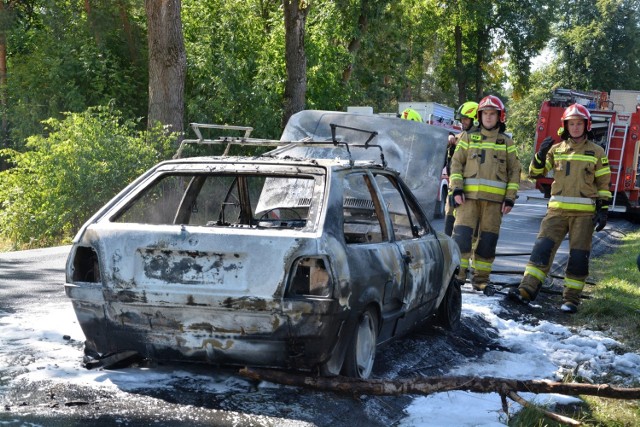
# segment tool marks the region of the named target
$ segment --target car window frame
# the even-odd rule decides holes
[[[313,200],[309,211],[307,224],[301,230],[305,232],[316,232],[319,226],[321,213],[324,208],[326,193],[328,186],[328,176],[326,168],[316,165],[307,166],[293,165],[281,165],[265,164],[241,165],[246,167],[240,168],[233,164],[224,162],[216,163],[214,165],[222,167],[218,169],[213,169],[205,163],[188,164],[182,169],[174,167],[170,164],[155,170],[131,188],[125,189],[120,197],[96,218],[95,222],[118,224],[115,220],[122,211],[135,202],[146,193],[147,189],[168,176],[175,175],[183,175],[187,177],[193,177],[197,175],[261,175],[273,177],[307,178],[313,180]],[[156,224],[134,223],[144,225],[145,227],[168,226],[184,226],[180,224]],[[205,227],[200,225],[183,225],[188,227]],[[133,224],[121,222],[120,224]]]
[[[434,231],[430,224],[426,215],[421,206],[402,179],[395,174],[381,170],[379,171],[368,171],[372,176],[372,180],[378,193],[377,197],[382,201],[382,205],[384,209],[385,218],[388,224],[392,241],[419,239],[423,236],[434,234]],[[398,192],[402,201],[410,222],[410,227],[413,237],[410,239],[397,239],[394,230],[394,224],[393,220],[385,202],[384,194],[377,182],[375,178],[377,175],[384,176],[389,181]],[[418,225],[424,230],[422,234],[417,234],[414,227]],[[419,224],[413,224],[414,217],[418,220]]]

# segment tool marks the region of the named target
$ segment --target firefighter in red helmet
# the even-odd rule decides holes
[[[566,108],[561,119],[563,127],[560,137],[562,141],[555,146],[552,137],[545,138],[530,164],[529,175],[533,178],[541,176],[552,170],[554,178],[547,212],[542,222],[522,280],[518,289],[514,289],[509,293],[509,297],[521,303],[526,304],[535,299],[549,271],[558,248],[568,232],[569,238],[569,257],[565,273],[561,310],[570,313],[576,312],[588,272],[593,230],[600,231],[606,226],[608,205],[611,195],[609,190],[610,170],[607,157],[603,148],[588,139],[591,128],[591,116],[587,108],[577,103]]]
[[[516,147],[511,138],[504,133],[506,115],[504,105],[498,97],[490,95],[481,100],[477,109],[479,126],[461,134],[452,159],[451,168],[450,183],[456,207],[456,217],[453,229],[453,238],[459,246],[461,254],[461,268],[457,278],[462,281],[466,280],[467,272],[473,265],[472,285],[474,290],[484,291],[488,284],[503,215],[509,213],[513,207],[519,187],[521,166],[517,157]]]

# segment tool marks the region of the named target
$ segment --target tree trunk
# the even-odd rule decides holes
[[[131,63],[137,64],[138,60],[138,54],[137,50],[133,36],[126,2],[122,0],[118,0],[118,7],[120,19],[127,42],[129,53]]]
[[[159,122],[168,127],[168,131],[182,133],[184,128],[183,124],[184,108],[184,89],[186,69],[186,55],[182,31],[180,8],[181,8],[181,0],[145,0],[145,6],[148,27],[149,83],[148,127],[152,127]]]
[[[6,27],[3,25],[0,29],[0,113],[2,116],[0,134],[0,148],[7,148],[8,129],[7,110],[8,110],[7,99],[7,48]],[[4,2],[0,2],[0,16],[4,19],[8,11],[6,9]],[[4,160],[0,156],[0,170],[5,170]]]
[[[562,383],[543,380],[517,380],[505,378],[460,376],[444,377],[427,377],[391,380],[372,379],[362,380],[345,377],[314,377],[299,375],[283,371],[260,369],[245,369],[239,371],[243,376],[259,380],[263,380],[287,385],[354,395],[364,394],[375,395],[396,395],[411,394],[426,395],[438,392],[457,390],[484,393],[495,392],[505,396],[510,392],[555,393],[574,396],[579,395],[591,395],[600,397],[624,399],[640,399],[640,388],[624,388],[603,384]]]
[[[101,46],[101,38],[98,30],[96,26],[96,19],[93,12],[91,7],[90,0],[84,0],[84,8],[87,15],[87,21],[89,25],[90,31],[93,35],[97,46]]]
[[[461,105],[467,100],[466,89],[466,74],[464,69],[462,49],[462,30],[460,25],[456,24],[454,29],[454,33],[456,56],[456,71],[458,90],[458,97],[459,105]]]
[[[479,29],[477,32],[477,38],[478,48],[476,49],[475,64],[476,96],[476,100],[479,101],[483,98],[483,70],[484,54],[484,50],[487,44],[488,36],[488,31],[485,29]]]
[[[285,57],[287,77],[285,84],[284,101],[284,109],[282,121],[282,126],[284,127],[292,115],[304,109],[306,96],[306,59],[304,45],[306,19],[310,6],[310,0],[283,0],[284,10],[285,34]]]
[[[362,0],[361,3],[360,13],[358,21],[357,33],[351,40],[348,46],[348,51],[352,58],[352,62],[345,67],[342,76],[342,82],[347,83],[350,79],[352,74],[356,56],[361,46],[361,41],[368,29],[368,24],[369,4],[368,0]]]

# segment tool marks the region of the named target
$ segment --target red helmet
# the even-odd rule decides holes
[[[478,107],[478,117],[481,117],[480,112],[484,110],[494,109],[499,111],[499,122],[504,123],[506,119],[506,113],[504,105],[501,100],[497,97],[492,95],[488,95],[481,100]]]
[[[590,113],[586,107],[580,104],[576,103],[565,109],[561,119],[562,124],[565,128],[567,127],[565,122],[570,119],[582,119],[586,121],[586,131],[590,131],[592,122]]]

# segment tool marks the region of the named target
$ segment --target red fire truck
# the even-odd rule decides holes
[[[640,145],[638,140],[640,125],[640,91],[612,90],[611,93],[594,91],[582,92],[564,89],[556,89],[550,99],[543,102],[540,110],[536,131],[534,153],[538,150],[541,143],[547,136],[552,136],[556,142],[560,142],[559,129],[562,125],[561,118],[565,108],[574,103],[579,103],[589,109],[592,119],[592,131],[596,142],[604,148],[608,156],[611,172],[611,186],[612,198],[609,211],[624,213],[626,217],[635,221],[640,220],[639,192],[640,180],[638,157]],[[553,178],[551,171],[547,176],[537,179],[536,186],[546,198],[550,198],[550,189]]]

